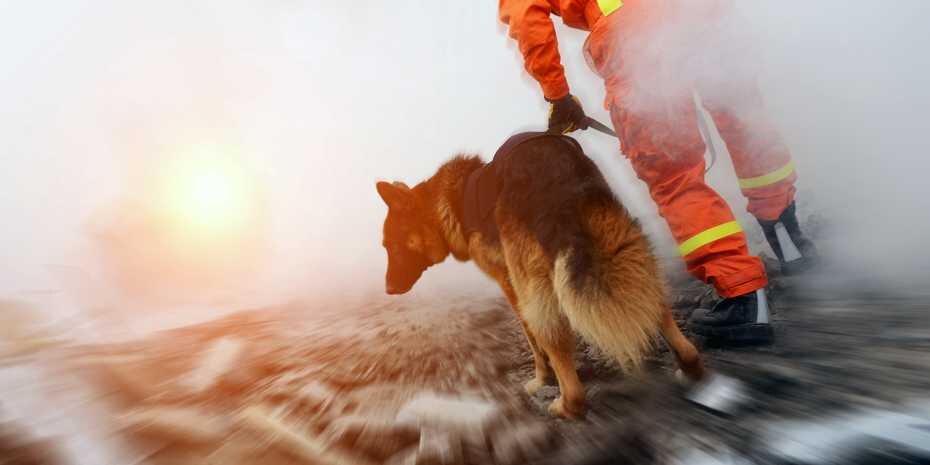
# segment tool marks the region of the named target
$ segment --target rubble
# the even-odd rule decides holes
[[[26,356],[48,347],[53,346],[57,343],[38,315],[38,311],[30,305],[24,302],[5,300],[0,299],[0,359],[7,359]]]
[[[217,383],[220,378],[231,369],[239,359],[244,347],[243,341],[228,337],[223,337],[213,342],[205,352],[202,358],[196,367],[181,383],[193,393],[200,393]]]
[[[513,465],[527,463],[538,458],[552,447],[553,432],[546,424],[539,422],[510,425],[500,429],[498,434],[494,437],[493,452],[495,462],[500,465]]]
[[[902,299],[872,302],[822,301],[815,308],[794,297],[777,300],[774,322],[780,333],[775,345],[737,350],[705,349],[709,368],[746,383],[747,400],[727,416],[706,412],[687,401],[688,390],[674,382],[674,357],[661,349],[650,356],[640,373],[625,373],[598,360],[580,345],[575,361],[587,391],[588,416],[578,423],[550,418],[546,406],[560,394],[557,385],[545,385],[531,398],[521,388],[535,368],[519,324],[502,299],[489,302],[472,301],[469,308],[437,308],[438,303],[378,305],[327,315],[254,311],[186,328],[155,333],[141,340],[55,349],[70,367],[93,387],[72,402],[93,402],[94,409],[72,408],[69,413],[49,416],[49,422],[108,409],[119,428],[104,428],[108,421],[94,422],[102,431],[81,438],[87,446],[111,437],[132,449],[112,457],[140,457],[139,465],[292,465],[305,464],[482,465],[618,463],[659,464],[679,459],[671,451],[699,450],[753,454],[747,447],[773,418],[808,418],[854,405],[887,410],[903,399],[925,397],[930,360],[926,356],[926,304]],[[680,323],[687,319],[690,304],[706,300],[706,289],[693,285],[675,312]],[[108,461],[89,455],[81,463],[108,465]],[[68,428],[90,428],[75,423]]]
[[[417,465],[419,446],[413,446],[397,453],[385,461],[383,465]]]
[[[489,431],[503,420],[503,413],[498,405],[493,402],[472,398],[441,396],[428,392],[418,396],[405,405],[398,413],[396,419],[398,423],[439,430],[455,434],[473,441],[479,441],[486,436]]]
[[[63,459],[49,440],[42,441],[35,439],[19,425],[6,421],[0,421],[0,464],[7,465],[59,465],[65,463]]]
[[[349,415],[335,419],[327,428],[322,435],[330,444],[349,450],[353,450],[366,455],[376,461],[383,461],[410,447],[419,443],[421,438],[421,433],[419,428],[387,419],[377,419],[354,415]]]
[[[461,438],[452,433],[430,428],[424,428],[421,432],[420,440],[417,452],[416,465],[452,465],[462,463],[464,458],[463,454]]]
[[[526,363],[522,337],[509,311],[496,303],[486,309],[457,314],[455,324],[447,326],[449,314],[413,307],[409,311],[363,312],[337,319],[321,318],[306,322],[301,317],[257,312],[235,315],[209,323],[154,334],[141,341],[76,348],[72,363],[105,392],[117,392],[121,400],[114,415],[128,444],[157,440],[163,445],[145,464],[262,463],[465,465],[475,463],[494,465],[495,446],[501,458],[529,456],[528,444],[509,436],[499,445],[494,440],[514,417],[522,416],[522,424],[531,423],[532,412],[521,406],[523,392],[500,375]]]
[[[347,452],[329,449],[328,445],[313,437],[302,433],[297,429],[286,424],[279,418],[259,407],[252,406],[246,409],[240,416],[240,421],[247,427],[258,433],[266,435],[271,442],[283,448],[300,459],[321,465],[368,465],[374,463]]]
[[[119,421],[125,429],[142,434],[149,434],[181,442],[194,443],[205,443],[222,440],[228,434],[229,426],[225,419],[191,408],[167,407],[151,407],[131,411],[120,417]]]

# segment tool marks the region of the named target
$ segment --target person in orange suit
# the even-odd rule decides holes
[[[722,299],[711,309],[696,309],[689,322],[694,332],[732,344],[770,342],[772,335],[764,289],[768,281],[762,261],[749,253],[744,232],[724,199],[705,183],[705,145],[699,129],[693,92],[701,90],[702,83],[683,76],[677,85],[656,90],[643,75],[654,58],[642,53],[645,38],[673,15],[675,6],[666,0],[499,0],[499,19],[508,26],[510,36],[517,41],[529,74],[540,84],[544,98],[550,103],[549,130],[563,133],[586,128],[583,107],[571,94],[561,62],[552,15],[560,16],[567,26],[591,32],[583,48],[589,63],[606,84],[606,105],[621,143],[621,150],[630,160],[639,178],[648,185],[649,191],[670,228],[690,273],[715,288]],[[727,103],[702,102],[713,119],[731,155],[742,192],[748,199],[748,210],[758,219],[767,239],[780,260],[783,273],[797,272],[810,266],[816,250],[800,231],[795,213],[794,200],[796,175],[791,155],[772,126],[760,115],[761,99],[752,85],[727,86]],[[653,53],[665,53],[660,46]],[[706,14],[715,14],[709,5]]]

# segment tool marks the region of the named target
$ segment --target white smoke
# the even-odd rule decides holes
[[[705,102],[728,106],[765,124],[774,125],[793,154],[799,173],[797,200],[804,228],[815,235],[831,269],[858,283],[929,285],[926,261],[921,256],[930,227],[925,205],[930,191],[923,177],[930,165],[925,156],[930,145],[923,135],[929,127],[930,95],[923,87],[930,75],[930,55],[917,51],[930,42],[926,21],[930,16],[930,7],[920,2],[897,2],[893,6],[868,3],[828,1],[789,6],[768,2],[692,1],[664,0],[649,3],[649,8],[663,12],[652,26],[631,37],[624,33],[624,66],[628,68],[635,97],[625,103],[643,113],[667,111],[662,105],[670,100],[684,99],[693,87]],[[714,135],[713,142],[723,155],[707,179],[725,196],[747,229],[756,230],[755,221],[744,212],[745,201],[741,196],[722,141]],[[758,87],[764,101],[747,100],[740,89]],[[648,196],[639,188],[626,197],[637,203],[648,203]],[[753,245],[755,252],[767,252],[767,247],[758,238]],[[666,236],[661,227],[652,227],[659,237]]]

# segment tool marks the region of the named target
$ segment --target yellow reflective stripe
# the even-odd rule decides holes
[[[686,256],[701,247],[724,237],[741,232],[742,228],[737,221],[732,221],[708,229],[688,239],[679,245],[679,251],[682,256]]]
[[[606,16],[612,13],[618,9],[623,6],[622,0],[598,0],[597,2],[600,9],[604,16]]]
[[[776,183],[790,176],[794,171],[795,166],[793,159],[784,166],[777,170],[761,176],[749,178],[742,178],[737,180],[741,189],[749,189],[762,187]]]

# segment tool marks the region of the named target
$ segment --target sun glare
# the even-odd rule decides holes
[[[179,157],[167,172],[166,178],[162,183],[162,189],[167,195],[167,208],[179,226],[187,232],[201,235],[236,234],[248,226],[256,213],[256,190],[255,181],[242,162],[235,157],[212,153],[197,153]]]
[[[206,226],[213,226],[217,227],[230,226],[240,215],[246,201],[243,191],[243,186],[239,185],[241,181],[222,169],[224,167],[204,167],[203,171],[191,173],[188,178],[183,180],[181,193],[184,200],[181,206],[183,215],[188,221]]]

